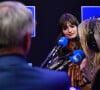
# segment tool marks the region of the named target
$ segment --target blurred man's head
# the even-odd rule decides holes
[[[11,48],[20,47],[25,49],[27,47],[27,43],[29,43],[28,40],[28,36],[29,38],[32,31],[33,25],[33,21],[31,13],[23,4],[18,2],[12,1],[4,1],[6,2],[1,2],[0,5],[0,50],[5,50],[3,49]]]

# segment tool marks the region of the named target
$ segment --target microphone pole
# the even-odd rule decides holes
[[[66,58],[68,60],[70,55],[72,55],[72,52],[70,52],[66,55],[61,57],[56,58],[58,59],[56,60],[52,63],[50,64],[52,65],[49,65],[48,69],[56,70],[57,68],[63,65],[66,61]]]
[[[54,54],[52,54],[56,52],[55,51],[57,47],[56,45],[48,55],[47,57],[41,65],[42,68],[45,68],[48,63],[53,57]]]

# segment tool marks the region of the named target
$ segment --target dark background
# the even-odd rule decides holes
[[[70,13],[76,16],[80,23],[81,21],[81,6],[98,6],[100,5],[100,1],[98,0],[12,0],[15,1],[19,1],[25,4],[26,5],[35,5],[36,7],[36,22],[37,20],[36,29],[36,37],[34,38],[32,38],[32,42],[30,51],[28,55],[28,62],[32,62],[34,66],[40,66],[40,64],[44,61],[48,54],[52,49],[55,44],[55,42],[57,34],[57,26],[59,18],[63,13]],[[9,1],[7,0],[0,0],[1,1]]]

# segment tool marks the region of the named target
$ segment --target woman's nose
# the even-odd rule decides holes
[[[72,28],[69,27],[68,30],[68,32],[72,32]]]

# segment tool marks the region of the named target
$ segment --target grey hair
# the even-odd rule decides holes
[[[0,49],[1,47],[3,48],[11,46],[22,46],[25,36],[27,32],[32,32],[33,26],[33,20],[31,12],[25,7],[25,5],[19,2],[15,1],[4,1],[6,2],[1,2],[0,5]]]

